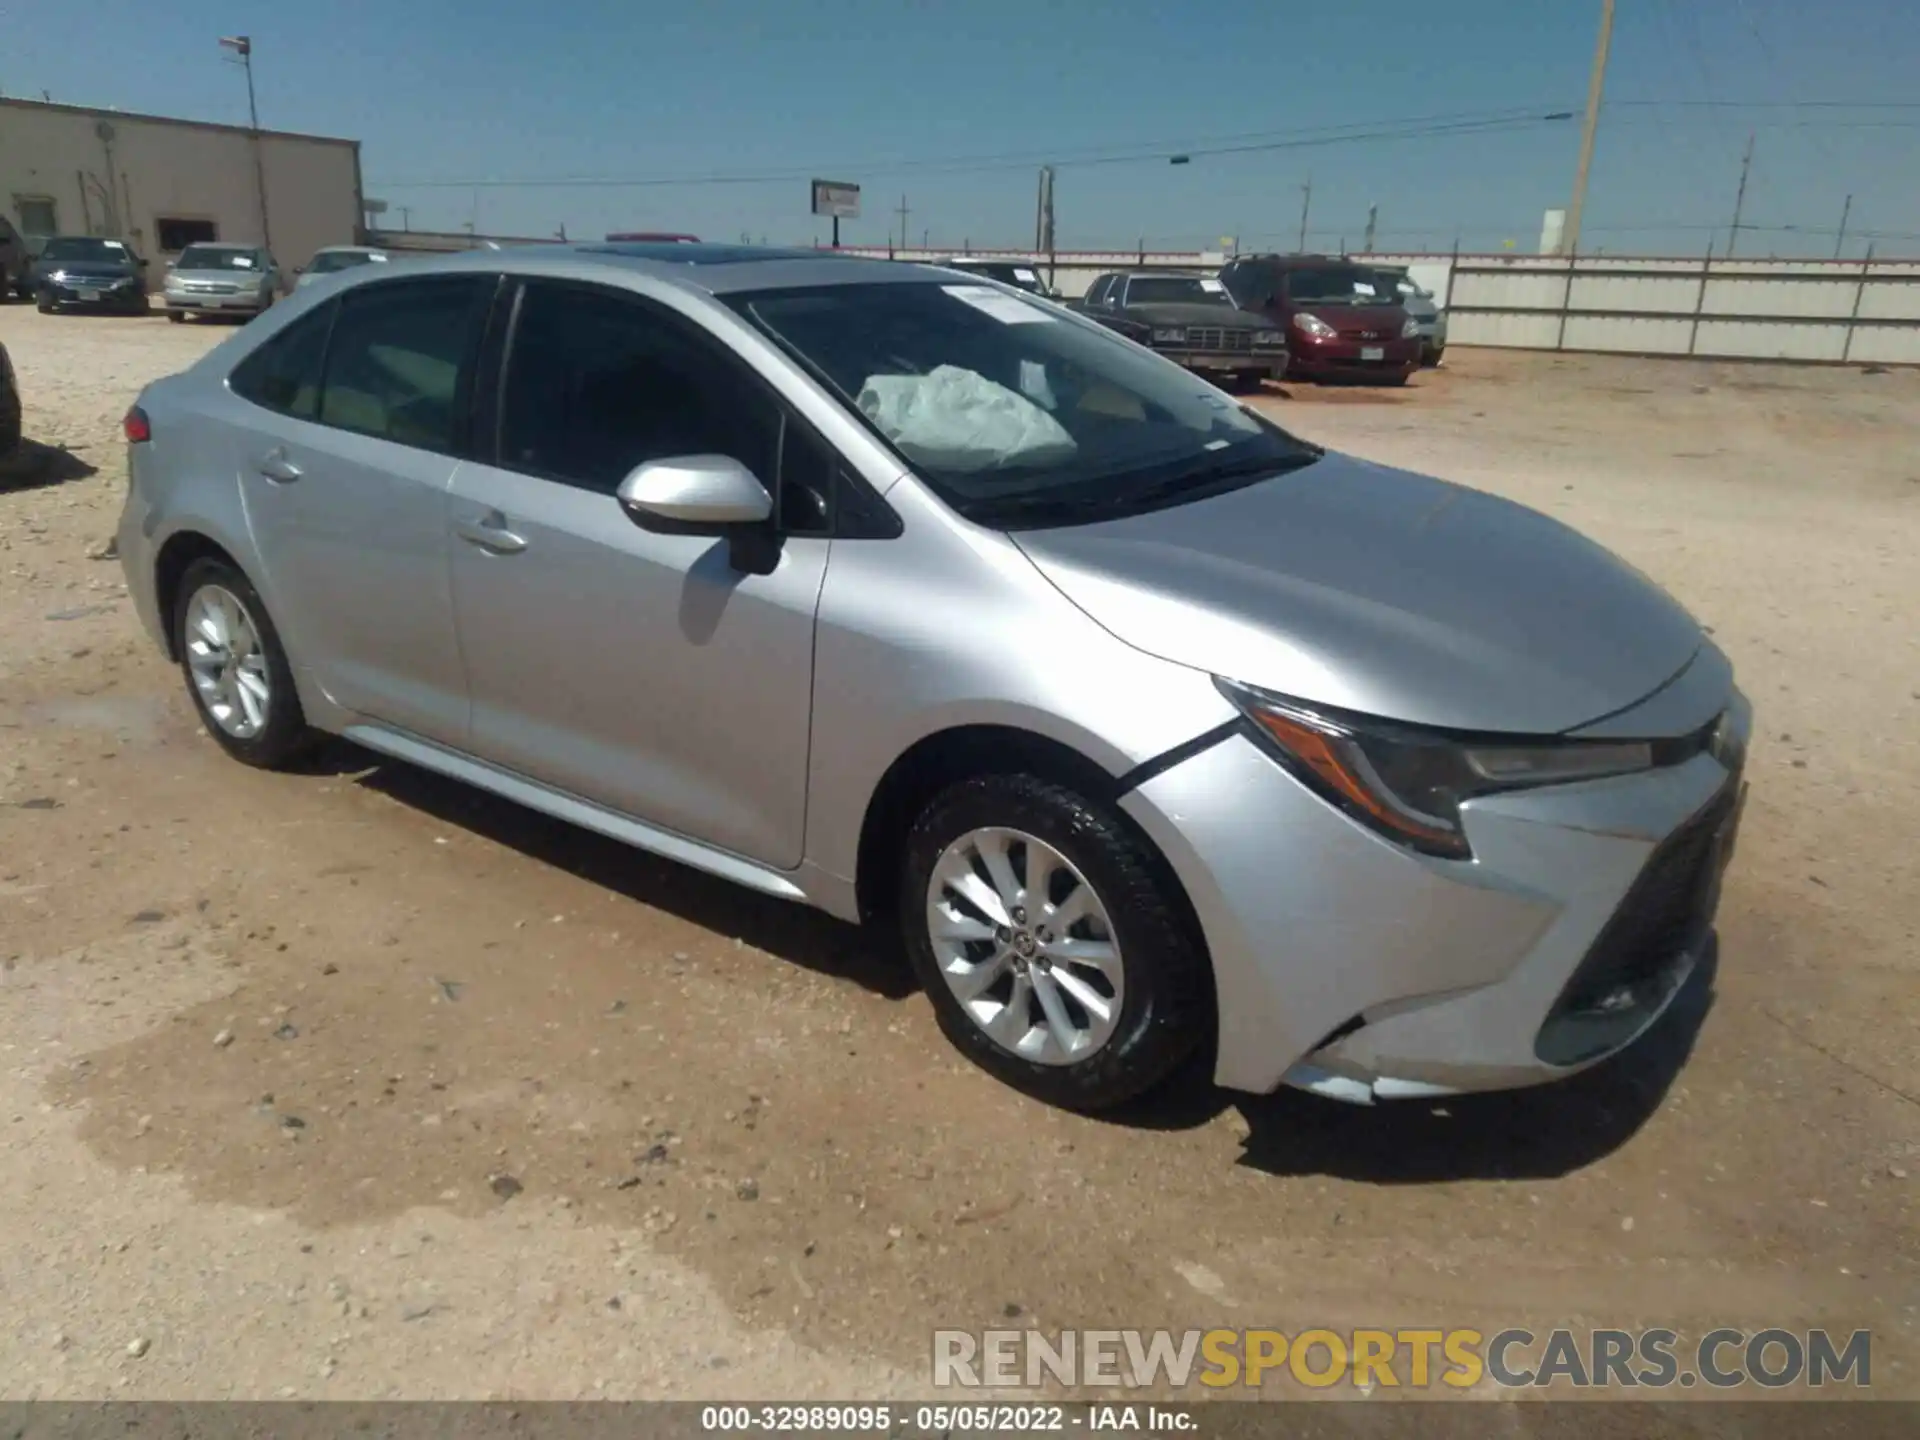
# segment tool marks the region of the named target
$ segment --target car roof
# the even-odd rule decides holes
[[[942,276],[935,266],[837,254],[833,251],[693,243],[618,243],[538,244],[498,249],[462,251],[424,258],[405,267],[407,276],[478,269],[579,279],[621,274],[642,275],[682,288],[716,295],[843,284],[937,282]],[[353,283],[374,283],[370,277],[356,277]]]

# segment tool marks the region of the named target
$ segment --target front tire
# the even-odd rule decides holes
[[[1117,814],[1069,788],[1028,774],[966,780],[937,796],[907,836],[901,906],[904,944],[947,1036],[967,1058],[1014,1087],[1065,1108],[1098,1112],[1137,1098],[1164,1082],[1207,1038],[1212,1016],[1209,963],[1163,864]]]
[[[190,696],[208,732],[230,756],[265,770],[283,768],[311,748],[316,736],[306,723],[284,647],[257,591],[240,571],[223,560],[203,558],[189,565],[177,593],[173,623],[176,650]]]
[[[167,317],[170,323],[184,323],[187,317],[184,311],[176,309],[169,309],[167,312]]]

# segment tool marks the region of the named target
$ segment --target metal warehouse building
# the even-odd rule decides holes
[[[193,242],[267,243],[282,267],[304,266],[318,247],[355,242],[364,216],[359,142],[20,99],[0,98],[0,206],[22,235],[83,234],[123,239],[152,263],[148,283],[157,288],[165,276],[163,262]]]

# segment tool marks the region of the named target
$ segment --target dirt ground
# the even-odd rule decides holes
[[[0,1397],[893,1397],[926,1393],[933,1327],[1559,1325],[1871,1328],[1875,1392],[1920,1395],[1920,890],[1912,876],[1920,762],[1920,375],[1460,351],[1402,393],[1293,387],[1261,403],[1310,438],[1510,495],[1577,524],[1665,583],[1715,628],[1759,710],[1748,820],[1723,907],[1718,974],[1624,1060],[1550,1090],[1360,1111],[1292,1094],[1250,1099],[1194,1083],[1149,1108],[1101,1122],[1042,1109],[957,1062],[886,948],[826,919],[742,892],[341,745],[314,774],[264,775],[227,761],[197,730],[180,681],[139,632],[114,562],[88,558],[112,531],[125,479],[117,421],[142,381],[180,366],[230,331],[144,320],[43,317],[11,305],[0,316],[24,389],[40,475],[0,484],[0,1309]]]

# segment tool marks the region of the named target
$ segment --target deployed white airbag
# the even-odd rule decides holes
[[[924,375],[870,375],[856,400],[861,410],[909,458],[952,470],[969,471],[1072,455],[1077,446],[1070,434],[1040,406],[1014,391],[965,368],[944,364]]]

